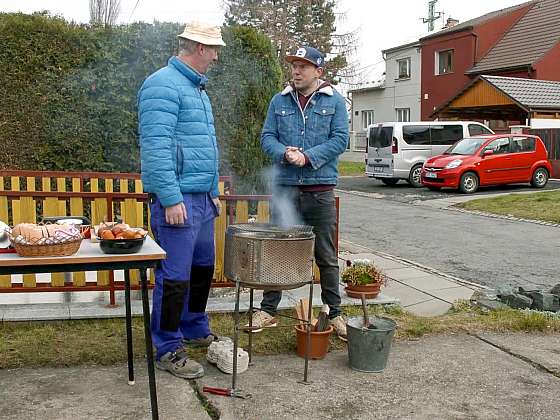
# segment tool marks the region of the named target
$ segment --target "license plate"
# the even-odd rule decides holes
[[[379,173],[384,172],[384,167],[382,166],[374,166],[373,168],[373,172]]]
[[[435,173],[430,172],[426,172],[425,177],[428,178],[437,178],[437,174]]]

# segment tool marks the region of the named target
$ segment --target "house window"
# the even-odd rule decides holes
[[[410,108],[397,108],[396,110],[397,122],[409,122],[410,120]]]
[[[410,65],[411,63],[410,58],[403,58],[405,59],[401,59],[397,60],[398,72],[398,79],[409,79],[411,76],[411,72]]]
[[[441,75],[453,72],[453,56],[454,50],[446,50],[442,51],[436,52],[436,67],[437,73],[435,74]]]
[[[371,124],[373,124],[374,120],[374,111],[372,110],[365,110],[363,111],[362,112],[362,126],[364,130]]]

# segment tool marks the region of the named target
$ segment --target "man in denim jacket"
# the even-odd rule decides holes
[[[346,150],[348,139],[348,115],[343,97],[321,78],[324,72],[324,57],[316,48],[302,46],[295,54],[286,56],[286,60],[291,63],[292,83],[272,98],[262,132],[261,139],[262,148],[271,158],[274,164],[274,197],[272,208],[274,222],[285,225],[302,223],[313,226],[315,235],[315,257],[320,273],[322,301],[330,307],[329,318],[339,337],[346,339],[346,324],[341,315],[339,285],[339,270],[335,244],[336,212],[334,190],[338,176],[338,156]],[[276,326],[275,312],[281,299],[281,291],[265,291],[260,310],[255,311],[252,322],[255,327]],[[290,217],[289,207],[295,209],[295,218]]]

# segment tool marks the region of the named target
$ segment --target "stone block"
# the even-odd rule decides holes
[[[500,298],[503,303],[505,303],[512,308],[517,309],[523,309],[530,308],[532,304],[532,298],[521,294],[515,293],[510,294],[502,295],[501,294]]]
[[[514,285],[506,284],[501,284],[496,287],[495,294],[499,296],[502,295],[510,295],[517,292],[519,288],[512,286]]]
[[[555,295],[560,296],[560,283],[556,285],[548,292]]]
[[[527,296],[530,296],[529,293],[538,292],[542,289],[539,286],[530,284],[528,284],[526,285],[520,286],[518,287],[519,293],[523,294]]]
[[[545,292],[539,291],[530,293],[530,295],[533,300],[531,307],[533,309],[544,311],[550,311],[554,312],[560,310],[560,298],[556,295]]]
[[[495,310],[508,308],[509,306],[497,300],[493,300],[488,298],[482,297],[476,299],[475,304],[482,308],[488,309],[491,310]]]

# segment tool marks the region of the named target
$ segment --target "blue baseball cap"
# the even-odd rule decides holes
[[[312,47],[300,47],[294,54],[288,55],[284,58],[289,62],[298,61],[306,61],[318,67],[324,67],[325,63],[325,59],[322,53],[318,50]]]

